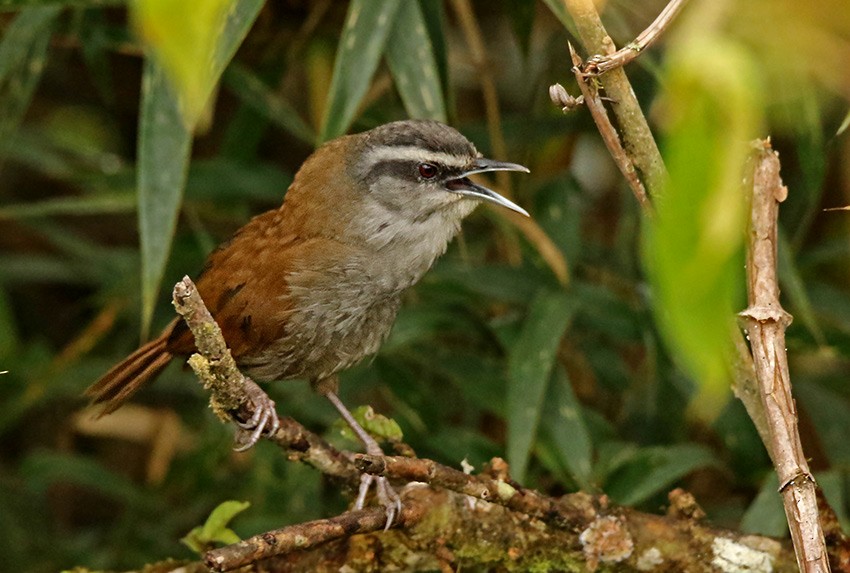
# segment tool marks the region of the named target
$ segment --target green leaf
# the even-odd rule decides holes
[[[254,200],[279,204],[292,180],[292,176],[282,171],[273,164],[254,161],[241,161],[222,156],[193,161],[190,167],[186,188],[186,197],[195,200],[213,201],[218,205],[249,200]]]
[[[531,302],[528,315],[524,323],[518,341],[509,349],[508,358],[509,377],[508,382],[507,411],[508,432],[507,439],[507,454],[513,477],[521,482],[524,477],[537,428],[544,405],[544,398],[560,341],[577,309],[577,299],[566,292],[543,290]]]
[[[223,81],[244,103],[280,127],[304,142],[312,146],[316,144],[316,135],[312,128],[305,122],[288,102],[265,85],[261,79],[249,69],[234,62],[224,73]]]
[[[423,13],[418,3],[412,2],[405,6],[405,10],[397,14],[385,48],[387,62],[406,110],[412,118],[432,119],[446,122],[446,111],[435,53],[427,31]]]
[[[650,497],[665,490],[676,481],[698,468],[718,465],[718,462],[711,451],[703,446],[685,444],[681,445],[649,447],[637,449],[619,464],[619,470],[611,474],[603,490],[618,503],[626,505],[634,505],[646,500]]]
[[[197,553],[201,554],[217,543],[228,545],[240,541],[240,537],[227,526],[234,517],[249,507],[251,503],[229,500],[218,505],[211,513],[203,525],[194,528],[180,541]]]
[[[175,87],[183,117],[188,127],[194,126],[224,68],[245,36],[263,4],[262,0],[213,0],[173,2],[169,0],[135,0],[131,4],[134,25]]]
[[[576,36],[576,29],[571,17],[567,12],[566,8],[562,0],[543,0],[546,5],[570,33],[574,36]]]
[[[59,215],[86,215],[133,212],[136,207],[135,197],[130,193],[112,193],[108,194],[79,197],[58,197],[35,202],[0,207],[0,218],[18,219],[44,217]]]
[[[50,452],[43,451],[30,454],[21,465],[20,475],[25,476],[27,487],[41,494],[46,494],[50,487],[58,483],[68,483],[83,486],[110,498],[133,504],[141,503],[143,499],[140,489],[126,478],[108,470],[91,459]]]
[[[221,30],[216,31],[220,35],[213,55],[212,70],[213,85],[218,80],[232,59],[253,25],[265,3],[265,0],[228,0],[228,11]],[[212,91],[213,86],[209,85],[208,91]]]
[[[583,490],[591,487],[591,465],[593,449],[591,439],[582,414],[582,406],[575,396],[572,386],[563,367],[555,367],[548,391],[542,424],[543,428],[552,440],[561,464],[568,469],[573,479]]]
[[[214,0],[173,2],[169,0],[135,0],[130,3],[132,20],[137,31],[155,56],[156,60],[165,72],[175,89],[186,124],[191,129],[201,112],[214,83],[213,70],[213,57],[218,39],[221,33],[230,0]]]
[[[439,81],[443,89],[443,97],[447,104],[447,108],[452,109],[452,103],[453,91],[447,89],[449,85],[449,79],[447,46],[445,34],[445,11],[443,3],[430,0],[419,0],[419,6],[422,12],[425,27],[428,33],[438,73]]]
[[[146,338],[171,246],[186,182],[191,148],[191,134],[187,126],[192,124],[200,110],[198,100],[190,104],[195,107],[185,117],[181,114],[177,97],[161,65],[147,57],[143,74],[137,169],[139,201],[138,213],[142,262],[142,338]],[[215,29],[186,34],[203,45],[203,53],[198,46],[193,46],[188,52],[201,59],[193,64],[204,67],[206,71],[179,81],[195,82],[191,87],[181,86],[193,93],[188,96],[194,98],[202,92],[205,101],[214,84],[244,38],[263,4],[263,0],[237,0],[231,3],[221,23],[216,20]],[[177,3],[182,11],[175,15],[175,22],[161,22],[159,18],[169,19],[168,0],[153,0],[154,4],[138,8],[146,12],[138,18],[152,18],[153,33],[183,34],[180,28],[171,28],[184,17],[192,19],[192,12],[184,13],[185,6],[194,6],[195,2]],[[166,61],[182,44],[183,40],[168,40],[164,48]],[[212,8],[204,8],[204,17],[190,25],[193,29],[202,24],[211,26]],[[191,64],[182,60],[184,53],[171,66],[185,67]],[[210,47],[206,35],[213,33],[215,43]]]
[[[815,477],[818,485],[821,489],[830,507],[833,508],[843,530],[846,530],[850,522],[850,518],[848,518],[845,488],[847,474],[846,469],[833,469],[826,471],[817,473]]]
[[[349,6],[345,24],[339,41],[328,98],[328,102],[320,139],[326,141],[341,135],[348,129],[373,77],[394,21],[395,15],[401,3],[396,0],[352,0]]]
[[[781,496],[778,490],[778,480],[775,472],[771,471],[764,480],[754,500],[746,510],[741,520],[740,527],[742,532],[767,536],[782,537],[787,534],[788,526]]]
[[[815,428],[824,452],[834,467],[850,467],[850,442],[847,438],[850,434],[850,407],[844,397],[816,383],[796,383],[793,391],[803,410],[809,413],[809,419]]]
[[[848,111],[841,123],[835,134],[836,137],[842,135],[847,129],[850,124],[850,111]]]
[[[400,442],[403,438],[403,433],[400,427],[396,421],[381,414],[375,412],[371,406],[361,406],[350,411],[359,425],[371,435],[380,441]],[[338,425],[342,435],[351,440],[356,441],[357,439],[352,429],[340,419]]]
[[[171,87],[162,68],[155,61],[148,59],[145,63],[142,80],[142,96],[139,133],[139,144],[137,164],[138,216],[141,247],[142,337],[146,339],[170,250],[184,191],[189,162],[191,145],[191,135],[182,119]]]
[[[402,308],[398,315],[389,337],[380,350],[385,353],[390,353],[409,346],[417,342],[435,338],[448,332],[466,332],[475,327],[468,321],[466,316],[460,316],[454,309],[442,307],[424,306]]]
[[[665,133],[664,147],[669,171],[669,184],[657,204],[657,215],[647,225],[643,255],[655,296],[654,308],[658,324],[675,357],[698,384],[698,395],[691,404],[694,413],[706,420],[713,419],[728,398],[730,358],[733,352],[730,335],[734,312],[743,306],[743,246],[747,210],[741,185],[750,142],[759,130],[761,114],[754,84],[758,84],[759,72],[744,48],[720,38],[699,38],[671,50],[668,59],[667,116],[671,118]]]
[[[21,11],[5,29],[0,44],[0,153],[9,145],[11,136],[15,131],[28,107],[45,65],[45,60],[53,24],[60,11],[60,6],[26,8]]]
[[[471,267],[467,264],[459,263],[447,259],[438,262],[435,268],[426,276],[425,281],[436,279],[457,283],[474,293],[503,302],[525,303],[533,298],[544,277],[537,273],[507,265],[491,265]]]

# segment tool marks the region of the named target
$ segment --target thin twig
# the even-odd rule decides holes
[[[647,215],[651,215],[653,211],[646,190],[637,173],[632,159],[623,147],[616,129],[608,116],[607,112],[598,94],[594,79],[585,78],[582,69],[582,60],[570,42],[569,48],[573,65],[572,69],[582,94],[583,99],[613,159],[628,183],[639,204]]]
[[[618,123],[624,147],[633,164],[638,170],[649,195],[653,199],[658,198],[662,192],[667,176],[661,155],[623,68],[616,68],[598,78],[604,88],[605,94],[617,103],[612,107]],[[566,8],[573,18],[578,32],[587,53],[611,56],[616,50],[601,21],[593,0],[563,0]]]
[[[328,519],[322,519],[290,526],[251,537],[237,543],[209,551],[204,556],[204,562],[212,571],[219,572],[230,571],[266,559],[298,550],[307,550],[332,540],[363,533],[369,533],[383,530],[387,521],[385,509],[378,507],[348,512]],[[402,510],[393,521],[392,528],[408,527],[419,521],[426,512],[426,506],[411,499],[405,499]]]
[[[616,68],[622,67],[638,57],[643,51],[654,43],[666,29],[688,0],[671,0],[652,24],[648,27],[632,42],[610,55],[601,55],[590,57],[583,72],[589,75],[599,75]]]
[[[740,314],[746,326],[767,420],[771,449],[799,567],[805,573],[826,572],[830,570],[824,537],[818,517],[816,485],[803,451],[798,429],[798,418],[792,395],[785,343],[785,330],[793,318],[780,305],[777,272],[777,223],[779,203],[786,199],[788,191],[781,181],[778,154],[771,149],[769,139],[758,143],[752,180],[751,224],[747,254],[748,294],[749,307]]]

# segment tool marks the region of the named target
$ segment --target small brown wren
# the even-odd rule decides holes
[[[308,379],[317,390],[328,397],[364,443],[369,454],[383,454],[375,441],[357,425],[336,395],[336,374],[377,351],[389,332],[398,311],[401,293],[420,279],[458,231],[462,220],[482,201],[488,201],[527,215],[521,207],[467,178],[472,174],[501,170],[529,172],[524,166],[482,158],[472,143],[454,129],[437,121],[409,120],[389,123],[359,134],[340,137],[321,146],[301,165],[279,208],[255,217],[210,255],[196,285],[216,321],[240,369],[255,380]],[[156,338],[139,348],[86,390],[95,403],[104,403],[103,414],[114,411],[143,385],[158,375],[173,358],[195,352],[194,339],[182,320],[175,320]],[[377,491],[385,506],[397,505],[397,496],[382,482]],[[269,418],[267,414],[254,430],[247,447],[255,443]],[[255,399],[258,406],[270,408],[276,424],[273,402],[262,397]],[[362,506],[369,479],[365,479],[357,505]]]

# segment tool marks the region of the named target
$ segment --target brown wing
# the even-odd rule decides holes
[[[205,303],[222,330],[225,340],[238,364],[241,357],[263,349],[282,335],[289,304],[285,277],[291,264],[287,255],[298,238],[281,228],[280,211],[274,210],[255,217],[228,241],[211,254],[196,284]],[[194,339],[181,320],[173,330],[168,342],[168,350],[175,354],[188,354],[195,350]]]

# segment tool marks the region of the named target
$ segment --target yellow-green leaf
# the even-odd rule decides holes
[[[743,47],[719,38],[692,38],[670,50],[665,98],[665,116],[668,120],[664,134],[663,146],[669,171],[669,185],[647,230],[644,257],[655,296],[654,307],[661,330],[676,359],[698,384],[698,393],[692,404],[697,415],[705,419],[714,419],[727,398],[732,347],[730,334],[734,325],[734,313],[743,307],[744,277],[743,245],[747,212],[742,181],[750,141],[757,135],[760,124],[760,107],[757,101],[758,70]]]
[[[140,36],[151,49],[180,94],[181,109],[188,125],[193,125],[205,103],[213,84],[213,60],[217,41],[222,31],[227,9],[231,0],[185,0],[178,2],[170,0],[136,0],[131,3],[134,25]]]
[[[241,541],[238,535],[227,526],[234,517],[249,507],[251,503],[229,500],[218,505],[211,513],[203,525],[194,528],[180,541],[199,554],[207,550],[216,543],[231,544]]]
[[[352,410],[352,414],[361,427],[374,437],[383,441],[401,441],[403,438],[402,430],[396,421],[383,415],[376,413],[371,406],[361,406]],[[352,430],[340,420],[339,422],[340,432],[347,438],[353,440],[357,439]]]

